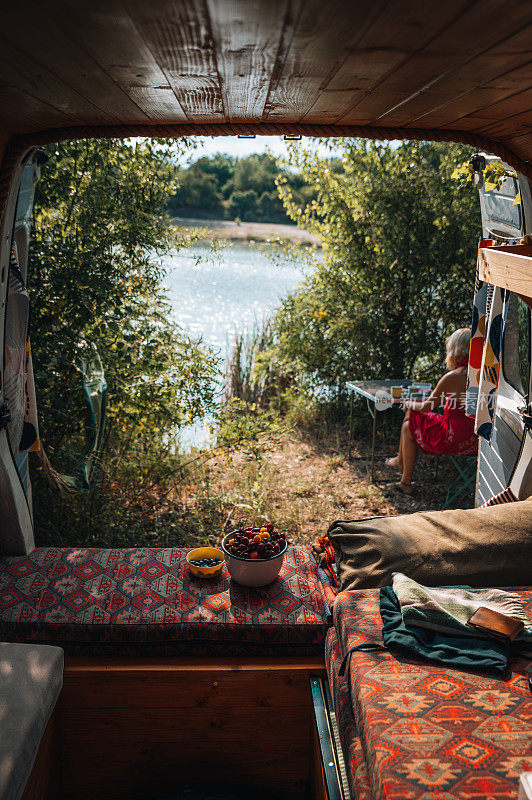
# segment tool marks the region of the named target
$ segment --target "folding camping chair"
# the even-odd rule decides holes
[[[445,502],[442,508],[444,510],[448,508],[454,501],[458,497],[469,488],[474,489],[474,485],[476,477],[477,461],[477,455],[469,456],[459,456],[449,455],[448,457],[455,468],[458,474],[455,479],[448,488]]]

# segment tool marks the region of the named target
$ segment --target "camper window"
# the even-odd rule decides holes
[[[514,201],[519,191],[519,185],[517,180],[512,177],[508,177],[503,183],[500,189],[485,192],[483,199],[484,205],[485,216],[494,228],[501,225],[505,228],[515,229],[520,232],[522,228],[521,206],[519,204],[513,205]]]
[[[502,363],[504,376],[507,382],[524,397],[528,393],[530,364],[530,308],[516,295],[512,293],[510,298],[504,334],[504,346]]]

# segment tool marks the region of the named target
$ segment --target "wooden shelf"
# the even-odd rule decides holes
[[[481,248],[479,252],[479,277],[486,282],[528,297],[532,297],[532,246],[526,245]]]

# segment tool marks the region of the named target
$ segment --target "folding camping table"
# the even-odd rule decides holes
[[[432,386],[428,383],[419,383],[406,378],[384,379],[353,381],[348,381],[345,385],[350,393],[349,443],[348,448],[348,458],[351,459],[352,437],[353,404],[355,395],[365,398],[367,403],[368,410],[373,420],[372,431],[371,470],[371,482],[375,481],[374,469],[375,449],[375,444],[378,408],[377,403],[378,399],[377,394],[384,392],[391,396],[391,387],[414,388],[421,394],[430,393]],[[400,405],[404,398],[390,398],[390,405]]]

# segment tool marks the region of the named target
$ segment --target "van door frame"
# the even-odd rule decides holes
[[[0,424],[0,480],[4,489],[0,497],[0,545],[3,555],[24,555],[34,549],[33,521],[30,507],[13,455],[6,425]],[[0,225],[0,404],[3,408],[6,401],[4,394],[5,344],[5,332],[9,277],[9,265],[11,245],[20,185],[24,167],[34,152],[34,148],[28,148],[18,160],[13,172],[8,197]]]
[[[502,367],[499,377],[498,401],[493,422],[494,428],[493,436],[496,436],[497,419],[501,420],[502,428],[508,428],[508,436],[515,435],[516,443],[521,440],[524,428],[523,420],[517,410],[519,406],[523,405],[523,396],[507,381]],[[518,190],[521,196],[521,231],[508,229],[508,240],[511,241],[511,234],[515,233],[514,240],[519,240],[524,234],[532,232],[532,199],[530,182],[522,173],[517,173]],[[483,466],[487,468],[483,480],[493,494],[493,488],[488,485],[494,482],[494,477],[488,475],[491,468],[490,459],[495,457],[491,451],[491,445],[481,440],[479,445],[475,497],[475,506],[484,502],[490,497],[484,497],[480,492],[480,486]],[[490,239],[491,230],[486,224],[486,219],[484,211],[484,204],[479,196],[483,236]],[[508,471],[508,477],[512,473],[515,463],[506,463],[499,455],[499,460],[503,465],[502,469]],[[499,158],[487,156],[486,161],[491,162],[500,161]],[[529,359],[532,358],[529,334]],[[500,489],[507,488],[506,485],[497,488],[496,495]],[[482,195],[482,183],[479,187],[479,195]],[[503,162],[504,166],[510,171],[511,167]],[[504,358],[504,347],[500,357]],[[529,377],[529,383],[532,376],[532,368]],[[517,461],[519,449],[515,454]],[[498,476],[495,482],[501,482]],[[530,392],[530,385],[526,390]],[[500,436],[504,433],[502,429]]]

